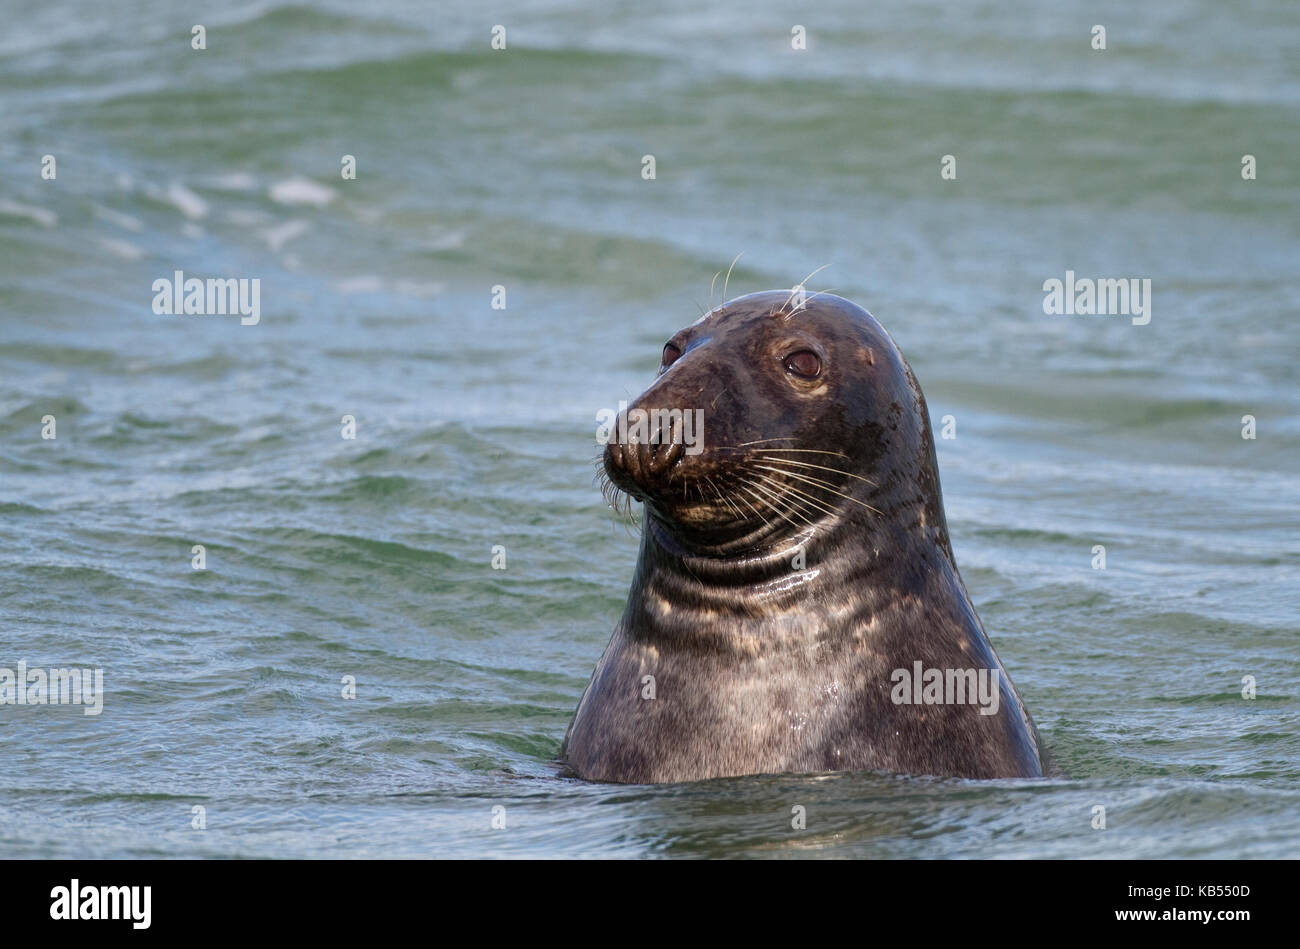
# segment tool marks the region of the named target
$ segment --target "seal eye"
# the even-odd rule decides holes
[[[820,358],[813,352],[809,350],[801,350],[787,356],[783,362],[786,370],[798,376],[809,379],[815,378],[820,374],[822,366]]]
[[[662,363],[662,367],[666,368],[675,362],[681,355],[681,350],[672,343],[667,343],[663,350]]]

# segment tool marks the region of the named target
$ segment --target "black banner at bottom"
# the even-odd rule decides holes
[[[991,926],[1046,924],[1071,933],[1130,931],[1141,938],[1196,929],[1224,940],[1266,932],[1253,926],[1283,924],[1282,894],[1295,865],[1276,862],[1178,861],[1103,862],[987,861],[913,862],[590,862],[288,861],[110,861],[9,861],[0,866],[0,910],[10,933],[76,928],[79,938],[97,931],[127,936],[243,933],[344,938],[352,927],[368,936],[390,930],[400,935],[416,920],[476,920],[496,931],[517,927],[551,935],[556,923],[589,931],[591,922],[609,921],[623,933],[643,928],[649,938],[680,935],[680,928],[764,933],[778,919],[803,927],[814,919],[844,926],[851,918],[873,935],[988,937]]]

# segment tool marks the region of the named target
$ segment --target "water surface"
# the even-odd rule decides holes
[[[1048,4],[836,3],[800,12],[810,48],[790,50],[791,12],[780,4],[574,4],[364,3],[99,4],[81,0],[11,16],[0,39],[0,586],[0,665],[102,667],[107,695],[99,717],[73,707],[0,707],[0,854],[9,857],[643,856],[1070,857],[1295,857],[1300,833],[1297,295],[1300,290],[1300,8],[1290,3]],[[890,330],[918,374],[936,424],[951,414],[958,437],[937,444],[955,557],[990,636],[1066,776],[1050,780],[977,782],[875,774],[751,777],[673,787],[608,787],[559,778],[551,759],[624,602],[637,540],[610,517],[593,483],[595,412],[636,394],[652,376],[663,341],[708,306],[710,280],[741,251],[728,294],[785,286],[827,263],[811,284],[861,302]],[[261,279],[262,321],[154,315],[151,283],[174,272]],[[1065,273],[1153,280],[1152,322],[1044,315],[1042,282]],[[492,24],[508,26],[508,50],[489,49]],[[1108,26],[1107,51],[1089,48],[1092,24]],[[193,23],[207,25],[207,50],[189,48]],[[789,829],[794,804],[808,808],[808,830]],[[957,156],[957,180],[939,178],[942,155]],[[43,154],[57,156],[57,180],[39,178]],[[357,180],[340,178],[342,155],[357,156]],[[206,545],[207,570],[191,570],[192,545]],[[1258,180],[1240,178],[1245,153],[1257,156]],[[656,156],[657,180],[640,178],[642,155]],[[57,417],[57,439],[40,438],[43,416]],[[356,417],[357,439],[341,439],[342,416]],[[491,308],[493,286],[507,287],[507,309]],[[491,569],[493,546],[505,546],[507,570]]]

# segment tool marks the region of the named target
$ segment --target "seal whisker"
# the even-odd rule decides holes
[[[783,491],[791,493],[805,499],[817,512],[833,516],[838,512],[822,500],[789,484],[782,484],[766,476],[760,476],[765,481]]]
[[[792,485],[779,482],[767,476],[760,476],[768,483],[786,493],[801,499],[801,507],[805,510],[811,509],[811,512],[819,515],[823,514],[831,516],[835,516],[838,512],[824,501],[805,491],[799,489]]]
[[[817,526],[805,515],[818,513],[817,509],[810,509],[791,493],[794,489],[788,485],[784,485],[766,476],[759,475],[759,482],[749,481],[756,488],[764,491],[764,485],[769,485],[770,489],[766,493],[776,497],[778,502],[783,501],[787,504],[785,510],[789,513],[799,516],[810,527]]]
[[[763,523],[765,528],[770,528],[770,522],[763,512],[762,508],[756,508],[751,501],[744,497],[745,502],[755,514]],[[743,491],[756,499],[765,507],[771,507],[764,502],[762,497],[742,486],[737,486]]]
[[[793,299],[798,289],[804,286],[810,278],[831,265],[832,264],[828,263],[817,268],[806,276],[804,279],[795,284],[791,290],[789,295],[778,311],[784,310],[790,303]],[[793,311],[787,315],[786,319],[793,315]]]
[[[793,514],[795,507],[801,515],[812,515],[814,519],[823,513],[836,513],[816,501],[811,494],[807,494],[792,485],[784,485],[763,474],[762,481],[772,487],[779,495],[790,503],[788,510]],[[815,521],[811,521],[805,516],[802,521],[813,529],[816,525]]]
[[[778,459],[782,464],[791,465],[803,468],[811,468],[843,475],[863,482],[873,487],[878,487],[877,483],[864,477],[840,469],[789,459]],[[770,462],[773,459],[763,459]]]
[[[769,509],[785,520],[793,527],[798,528],[798,526],[778,505],[768,502]],[[782,496],[764,487],[761,483],[752,481],[747,481],[747,483],[771,497],[775,497],[778,502],[784,500]],[[802,515],[800,515],[787,505],[787,509],[798,516],[809,526],[814,526]]]
[[[791,504],[797,506],[799,510],[810,516],[814,523],[809,525],[815,528],[820,525],[820,518],[824,515],[834,515],[834,511],[829,509],[811,495],[789,484],[778,482],[763,475],[764,482],[771,484],[788,498]]]
[[[883,516],[883,512],[860,500],[826,485],[826,483],[779,468],[768,468],[768,469],[816,486],[820,489],[837,495],[845,499]]]
[[[818,267],[799,282],[798,286],[802,286],[806,285],[807,281],[817,274],[832,265],[829,262]]]
[[[774,511],[779,514],[791,514],[800,517],[805,523],[809,523],[803,515],[794,509],[787,496],[766,486],[762,481],[747,480],[746,482],[769,498],[769,504]]]
[[[831,490],[838,493],[840,488],[845,486],[811,475],[793,471],[786,468],[760,464],[756,464],[757,468],[781,474],[796,479],[824,490]],[[847,494],[841,496],[851,499]]]
[[[724,280],[724,287],[722,305],[724,307],[726,306],[727,298],[727,286],[728,288],[730,274],[735,264],[743,254],[743,250],[736,255],[728,269],[726,278]]]
[[[615,523],[621,522],[625,528],[640,529],[640,522],[633,513],[633,498],[613,483],[603,465],[603,461],[598,457],[594,463],[596,469],[593,480],[598,485],[603,500],[611,512],[611,521]]]
[[[763,470],[772,471],[792,477],[820,487],[837,489],[844,486],[831,481],[814,476],[791,471],[785,468],[770,466],[756,463],[756,467]],[[766,462],[770,459],[762,459]],[[833,471],[836,469],[825,469]]]
[[[763,460],[774,462],[778,462],[799,467],[817,469],[846,476],[863,482],[874,487],[878,487],[877,482],[845,470],[782,457],[779,455],[775,458]],[[848,459],[845,453],[825,450],[779,447],[773,448],[753,448],[749,450],[755,453],[810,453],[828,455]],[[727,450],[738,451],[747,446],[762,442],[776,439],[762,439],[757,442],[742,443],[736,446],[718,446],[717,450]]]
[[[715,499],[721,501],[723,500],[717,487],[710,478],[704,475],[703,481],[709,485],[712,490]]]
[[[805,306],[814,300],[819,296],[825,294],[835,293],[839,288],[825,288],[815,292],[810,296],[806,297],[805,302]]]
[[[744,503],[756,517],[761,518],[766,526],[767,522],[759,510],[755,508],[751,502],[747,498],[738,496],[738,499]]]
[[[778,447],[776,448],[757,448],[752,450],[756,452],[789,452],[814,453],[832,455],[848,459],[848,456],[844,452],[813,449]]]
[[[743,519],[743,515],[727,497],[722,492],[712,478],[706,475],[705,479],[713,489],[717,498],[731,509],[738,518]]]
[[[754,497],[762,505],[764,509],[779,516],[797,530],[799,526],[792,521],[770,499],[747,488],[741,488]],[[742,478],[743,482],[755,488],[760,487],[757,483],[751,480]],[[770,524],[768,520],[764,518],[765,525]]]

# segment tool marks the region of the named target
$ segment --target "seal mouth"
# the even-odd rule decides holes
[[[727,501],[719,480],[726,480],[713,463],[689,456],[682,443],[611,443],[605,447],[599,474],[605,499],[613,510],[630,514],[632,501],[644,503],[647,516],[661,524],[665,530],[675,533],[684,531],[708,534],[728,532],[732,520],[743,514],[744,509]]]
[[[646,531],[656,545],[676,559],[694,564],[703,570],[706,563],[749,559],[775,549],[800,546],[815,530],[813,526],[794,532],[778,519],[760,520],[756,522],[730,521],[724,525],[698,529],[692,529],[665,518],[653,506],[647,505]]]
[[[605,449],[601,474],[602,490],[611,508],[630,515],[632,500],[643,502],[648,523],[660,545],[670,550],[684,549],[711,556],[750,552],[829,528],[855,510],[879,514],[878,510],[858,497],[853,487],[873,487],[874,483],[839,466],[849,456],[827,450],[775,446],[776,438],[760,443],[716,447],[705,455],[690,456],[679,445],[610,444]]]

